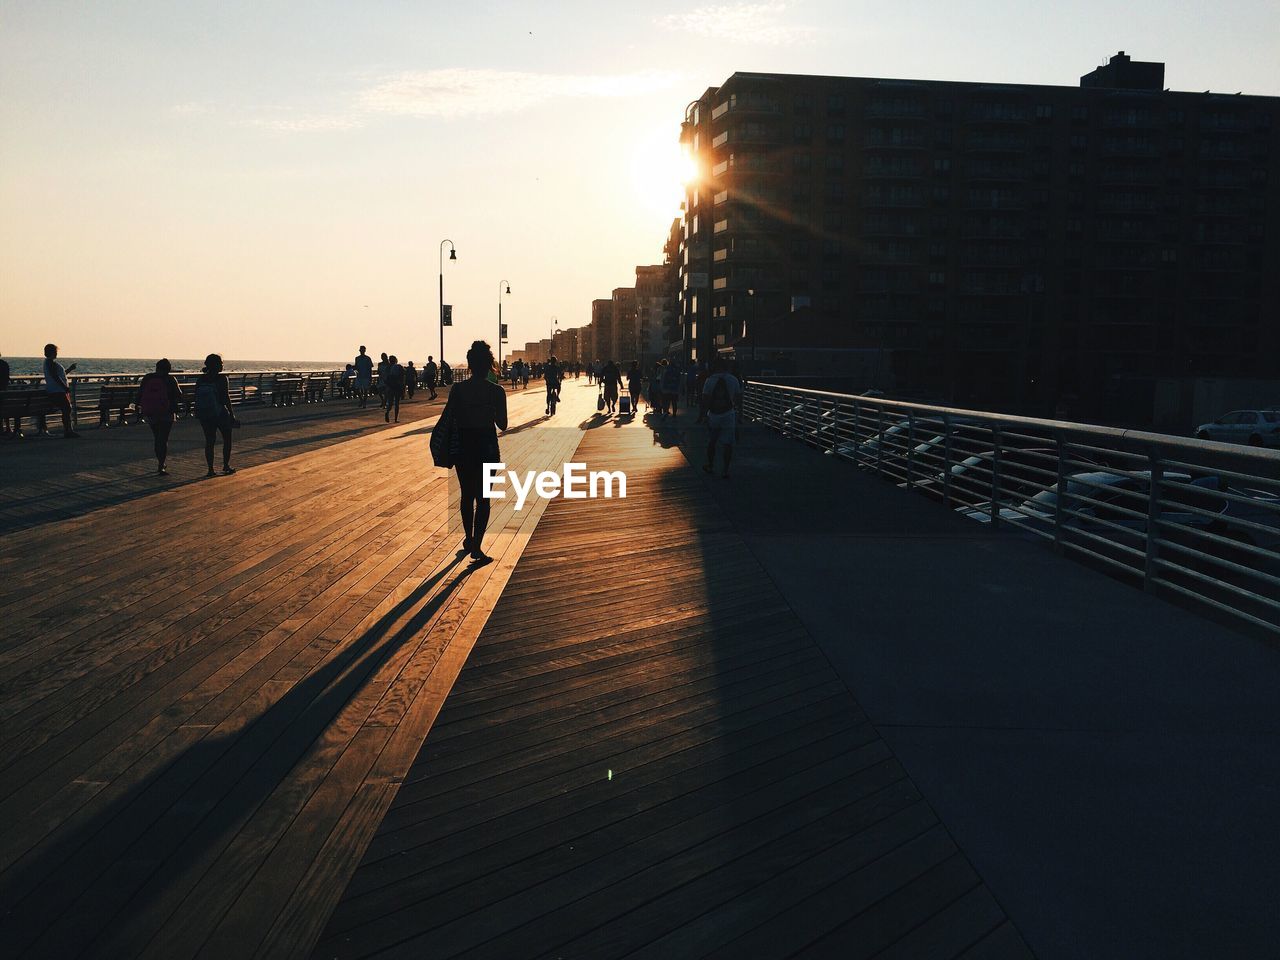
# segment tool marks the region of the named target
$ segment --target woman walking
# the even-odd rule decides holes
[[[632,361],[626,376],[627,386],[631,401],[631,413],[634,417],[639,415],[638,404],[643,391],[643,374],[637,361]]]
[[[214,447],[219,432],[222,438],[223,475],[236,473],[230,464],[233,427],[239,427],[240,423],[232,412],[229,394],[228,378],[223,372],[223,361],[219,354],[209,354],[206,359],[202,373],[195,382],[195,413],[201,424],[205,437],[205,453],[208,470],[206,477],[214,477]]]
[[[609,414],[615,414],[622,380],[620,371],[617,365],[613,360],[608,360],[599,378],[603,385],[603,392],[607,410]]]
[[[452,425],[456,427],[459,441],[455,464],[461,492],[460,510],[464,533],[462,550],[469,553],[474,565],[491,563],[491,558],[483,553],[482,545],[490,515],[490,504],[483,494],[484,464],[501,462],[497,431],[507,429],[506,391],[487,377],[495,365],[492,351],[487,342],[476,340],[466,355],[471,377],[452,387],[441,420],[452,417]]]
[[[156,362],[155,371],[144,376],[141,381],[135,402],[139,411],[146,420],[153,434],[155,456],[157,461],[157,475],[166,476],[167,443],[178,410],[182,402],[181,388],[171,373],[171,363],[167,358]]]

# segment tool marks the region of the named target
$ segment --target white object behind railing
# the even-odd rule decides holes
[[[773,384],[749,383],[744,396],[745,417],[934,499],[974,520],[1052,544],[1058,551],[1093,561],[1154,591],[1165,590],[1280,633],[1280,451],[1092,425],[861,397]]]

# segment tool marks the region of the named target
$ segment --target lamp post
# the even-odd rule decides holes
[[[754,365],[756,358],[756,342],[757,338],[756,319],[756,292],[754,288],[748,288],[747,293],[751,301],[751,322],[750,334],[752,349],[752,353],[751,358],[754,370]]]
[[[498,306],[498,364],[501,371],[502,357],[503,331],[502,316],[502,297],[505,289],[505,294],[510,296],[511,292],[508,280],[502,280],[499,285]]]
[[[555,330],[558,325],[558,318],[553,315],[551,319],[550,336],[550,345],[548,351],[548,361],[554,350],[554,336]]]
[[[450,248],[449,260],[456,261],[456,250],[453,241],[446,239],[441,241],[440,249],[439,284],[439,315],[440,337],[440,351],[441,363],[444,364],[444,310],[443,287],[443,251],[446,243]]]

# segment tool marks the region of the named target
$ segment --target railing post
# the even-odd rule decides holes
[[[993,529],[998,529],[1000,525],[1000,467],[1001,443],[1000,428],[996,426],[992,428],[993,448],[990,509],[990,518]]]
[[[851,442],[850,447],[853,453],[852,459],[856,467],[860,462],[860,456],[858,448],[860,443],[860,435],[859,435],[861,415],[861,405],[859,401],[855,400],[853,405],[854,407],[854,415],[851,433]]]
[[[908,489],[913,489],[914,483],[913,474],[914,458],[915,434],[914,411],[908,410],[908,443],[906,469],[906,481]]]
[[[943,505],[949,509],[951,505],[950,497],[952,428],[951,415],[948,413],[943,416],[944,434],[943,486]]]
[[[1056,467],[1057,477],[1054,519],[1054,547],[1057,552],[1063,553],[1063,539],[1062,535],[1065,516],[1065,507],[1069,484],[1067,479],[1066,460],[1069,454],[1069,444],[1065,441],[1060,431],[1057,436],[1057,447],[1058,453]]]
[[[835,398],[832,402],[831,436],[830,443],[830,452],[834,455],[838,446],[839,438],[840,411],[841,405],[839,399]]]
[[[1143,579],[1143,587],[1146,592],[1154,592],[1156,577],[1156,567],[1159,555],[1158,549],[1160,514],[1160,501],[1163,469],[1154,446],[1149,454],[1150,482]]]
[[[71,397],[70,401],[71,411],[71,421],[73,430],[78,428],[78,415],[77,390],[78,380],[75,378],[70,378],[70,391]]]
[[[878,408],[877,415],[877,438],[876,461],[876,472],[877,476],[882,476],[882,469],[884,438],[883,408]]]

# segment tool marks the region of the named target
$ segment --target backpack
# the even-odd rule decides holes
[[[221,412],[215,384],[207,381],[202,381],[197,384],[195,392],[195,415],[202,420],[218,420]]]
[[[154,376],[145,381],[140,392],[139,409],[142,415],[149,420],[153,420],[167,416],[171,411],[168,381],[160,376]]]
[[[712,390],[708,405],[709,412],[713,414],[725,414],[734,408],[727,384],[727,377],[721,376],[717,380]]]

